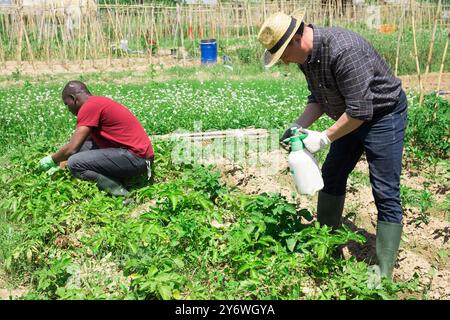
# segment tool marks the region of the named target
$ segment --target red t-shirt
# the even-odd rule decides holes
[[[108,98],[100,96],[91,96],[82,106],[79,110],[77,117],[77,127],[82,126],[87,126],[91,128],[91,137],[95,144],[100,148],[124,148],[136,155],[143,158],[149,158],[154,156],[151,140],[138,120],[126,107]]]

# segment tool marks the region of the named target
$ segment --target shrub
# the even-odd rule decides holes
[[[413,149],[416,155],[423,157],[434,157],[444,159],[449,157],[450,149],[450,139],[449,135],[450,129],[450,103],[442,98],[434,95],[427,95],[422,106],[414,105],[410,110],[408,117],[408,123],[406,131],[406,141]]]

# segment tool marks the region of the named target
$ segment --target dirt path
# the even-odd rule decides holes
[[[148,71],[150,65],[158,66],[162,65],[165,68],[176,66],[184,67],[189,66],[200,65],[200,59],[181,59],[170,55],[165,54],[146,58],[138,58],[102,59],[63,63],[59,61],[52,61],[50,64],[44,61],[38,61],[33,64],[27,61],[19,63],[15,61],[8,61],[0,65],[0,75],[7,76],[22,75],[35,76],[45,74],[50,74],[54,75],[71,73],[76,74],[94,72],[123,71]]]
[[[435,72],[436,73],[430,73],[425,77],[423,74],[421,77],[422,85],[425,93],[430,93],[437,92],[438,81],[439,77],[439,73]],[[419,80],[417,75],[407,75],[405,76],[401,76],[402,84],[403,88],[407,91],[413,91],[420,92]],[[448,92],[447,94],[443,94],[440,96],[449,101],[450,101],[450,73],[443,73],[442,75],[439,92]]]

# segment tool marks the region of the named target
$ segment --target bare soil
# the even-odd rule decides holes
[[[165,53],[147,58],[139,58],[133,57],[125,58],[103,59],[76,61],[65,62],[63,61],[52,61],[49,63],[45,61],[37,61],[33,63],[29,61],[18,62],[16,61],[7,61],[0,65],[0,75],[12,75],[18,72],[24,75],[37,76],[35,75],[50,74],[79,73],[90,72],[123,71],[144,71],[148,70],[150,64],[157,66],[161,65],[167,68],[178,66],[182,67],[200,65],[200,59],[184,59]]]
[[[7,300],[18,299],[28,291],[27,288],[22,287],[16,288],[11,288],[7,286],[6,276],[5,272],[1,269],[0,270],[0,300]]]
[[[421,80],[423,89],[425,93],[429,93],[436,92],[438,85],[439,73],[435,72],[434,73],[430,73],[426,76],[421,74]],[[417,75],[407,75],[403,76],[400,76],[402,83],[403,88],[408,91],[414,91],[419,92],[420,90],[419,80]],[[440,91],[450,92],[450,73],[443,73],[442,75],[439,92]],[[450,93],[443,95],[441,96],[449,101],[450,101]]]

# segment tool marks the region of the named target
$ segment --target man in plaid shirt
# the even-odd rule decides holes
[[[364,151],[368,161],[373,194],[378,212],[376,244],[377,265],[371,268],[380,275],[391,279],[399,246],[402,230],[402,210],[400,200],[400,179],[404,138],[407,116],[407,100],[399,79],[394,76],[387,65],[370,43],[354,32],[336,27],[323,28],[303,23],[304,10],[299,10],[290,16],[282,13],[276,13],[267,19],[259,31],[258,39],[266,49],[262,58],[263,64],[268,68],[281,59],[285,64],[296,63],[304,74],[311,92],[305,110],[300,116],[285,132],[280,141],[292,135],[291,127],[296,127],[309,134],[304,140],[305,147],[313,154],[330,144],[330,149],[322,168],[324,187],[318,194],[317,218],[320,223],[336,228],[340,227],[345,197],[347,179]],[[324,113],[335,120],[334,124],[322,132],[306,130]]]

